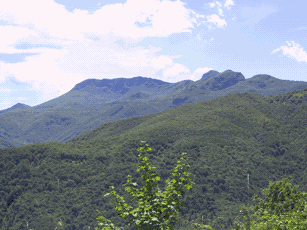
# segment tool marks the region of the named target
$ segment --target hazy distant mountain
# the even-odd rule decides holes
[[[19,103],[18,103],[13,106],[7,109],[3,110],[0,111],[0,114],[3,113],[9,112],[14,110],[23,109],[31,108],[31,106],[25,104]]]
[[[107,122],[112,122],[132,117],[147,115],[161,112],[188,103],[195,103],[222,96],[231,93],[236,93],[253,92],[263,96],[276,95],[302,89],[307,88],[307,82],[281,80],[269,75],[262,74],[256,75],[249,79],[245,79],[242,73],[228,70],[221,73],[211,70],[203,75],[201,79],[197,81],[186,80],[175,83],[170,83],[155,79],[143,77],[107,79],[88,79],[77,84],[68,92],[58,97],[33,107],[19,103],[8,109],[0,111],[0,136],[4,136],[7,140],[3,146],[0,141],[0,147],[7,147],[7,143],[11,143],[15,146],[19,146],[41,142],[64,142],[91,130]]]
[[[212,70],[202,75],[202,79],[201,77],[200,81],[205,80],[209,78],[211,78],[220,73],[217,71]]]

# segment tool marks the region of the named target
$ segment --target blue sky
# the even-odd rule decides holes
[[[222,72],[229,69],[243,74],[247,79],[259,74],[267,74],[280,79],[298,81],[307,81],[307,2],[299,0],[286,1],[274,0],[224,0],[220,1],[192,0],[171,1],[165,0],[123,0],[119,1],[79,0],[23,0],[0,1],[0,111],[19,103],[34,106],[55,98],[71,90],[77,83],[90,78],[98,79],[129,78],[140,76],[158,79],[168,82],[177,82],[188,79],[195,81],[199,80],[203,74],[211,70]]]

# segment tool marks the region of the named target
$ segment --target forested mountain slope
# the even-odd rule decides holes
[[[307,151],[307,89],[266,97],[254,93],[232,93],[210,100],[186,104],[157,113],[139,117],[134,117],[103,124],[91,131],[71,139],[65,143],[56,142],[31,144],[26,146],[0,149],[0,203],[1,229],[61,229],[58,223],[61,219],[64,229],[93,229],[97,226],[96,209],[119,227],[125,226],[125,221],[117,217],[112,198],[102,196],[110,191],[109,186],[114,186],[116,191],[128,202],[131,198],[122,185],[126,183],[128,174],[142,187],[144,183],[140,177],[141,173],[136,171],[138,162],[138,149],[141,140],[146,141],[153,151],[149,152],[149,162],[157,167],[157,172],[161,179],[159,186],[163,190],[166,181],[183,152],[187,153],[188,161],[195,185],[187,192],[183,201],[185,206],[181,212],[177,229],[189,229],[190,223],[195,222],[209,224],[215,229],[230,229],[241,205],[250,203],[254,194],[261,196],[260,188],[268,187],[269,181],[281,180],[291,175],[294,184],[298,184],[301,191],[307,191],[306,177]]]

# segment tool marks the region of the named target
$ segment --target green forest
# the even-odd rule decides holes
[[[154,165],[161,180],[157,183],[162,191],[165,186],[165,182],[176,165],[176,161],[180,159],[181,153],[186,152],[187,162],[190,166],[189,171],[195,184],[192,189],[187,191],[183,200],[183,206],[176,229],[195,229],[190,223],[209,224],[214,229],[231,229],[242,205],[253,204],[253,195],[263,196],[260,189],[268,187],[269,183],[287,178],[291,175],[294,185],[298,185],[300,191],[307,192],[307,145],[307,89],[266,97],[253,93],[233,93],[210,100],[194,103],[188,103],[178,107],[154,114],[126,119],[104,124],[89,132],[76,137],[64,143],[53,142],[47,143],[37,143],[20,147],[0,148],[0,229],[10,230],[25,229],[58,229],[96,229],[98,211],[115,225],[124,229],[132,229],[125,225],[126,221],[118,216],[115,208],[115,203],[106,193],[110,192],[109,186],[113,186],[119,195],[124,196],[124,201],[130,201],[132,197],[126,192],[123,186],[127,181],[128,175],[132,175],[132,180],[143,186],[142,174],[136,170],[139,162],[137,150],[141,141],[146,141],[153,150],[148,154],[150,163]],[[137,203],[131,203],[132,207],[137,207]]]

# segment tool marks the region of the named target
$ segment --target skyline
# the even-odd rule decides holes
[[[295,1],[290,4],[280,1],[260,1],[246,2],[242,0],[206,1],[170,1],[150,0],[104,1],[103,5],[99,0],[82,1],[62,0],[34,0],[20,1],[13,0],[0,3],[0,34],[5,35],[0,37],[0,110],[7,109],[18,103],[34,106],[55,98],[69,91],[77,84],[87,79],[133,78],[139,76],[157,79],[171,83],[187,80],[198,81],[204,73],[213,70],[223,72],[229,69],[235,72],[241,72],[247,80],[257,74],[267,74],[282,80],[307,81],[307,41],[306,36],[307,30],[305,8],[303,2]]]

